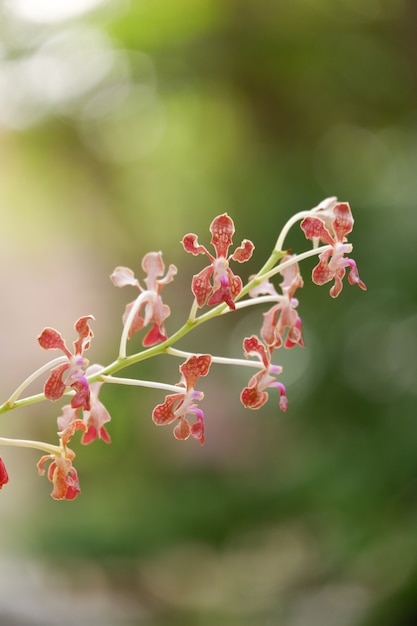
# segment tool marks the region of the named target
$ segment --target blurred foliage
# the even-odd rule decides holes
[[[246,374],[215,369],[204,382],[207,443],[175,442],[170,429],[155,429],[149,415],[163,393],[129,388],[104,388],[102,396],[113,417],[110,427],[113,443],[75,449],[83,494],[73,503],[51,501],[49,484],[35,475],[36,453],[2,450],[12,481],[1,493],[5,552],[38,554],[66,583],[72,578],[72,594],[99,588],[118,604],[120,591],[129,610],[108,623],[158,626],[276,624],[287,626],[412,626],[417,617],[417,472],[415,411],[417,362],[415,173],[417,162],[417,9],[413,0],[271,0],[163,0],[50,2],[38,0],[4,0],[0,5],[0,164],[1,263],[3,396],[43,359],[33,340],[44,325],[54,325],[70,339],[76,317],[91,312],[97,317],[91,359],[105,362],[116,355],[124,307],[134,294],[112,288],[107,277],[116,265],[130,265],[140,276],[140,260],[147,250],[163,250],[165,263],[176,263],[181,271],[165,297],[173,312],[168,324],[170,332],[182,323],[191,303],[189,278],[202,267],[178,245],[185,232],[194,232],[207,244],[212,217],[226,211],[236,220],[236,243],[247,237],[256,243],[255,257],[242,274],[262,265],[288,216],[333,194],[350,202],[356,222],[351,241],[367,294],[347,285],[336,302],[308,280],[313,260],[301,268],[306,283],[299,300],[307,347],[281,356],[290,405],[287,415],[279,415],[274,397],[256,414],[242,409],[238,399]],[[261,312],[217,321],[184,342],[184,347],[241,356],[241,338],[258,329]],[[24,415],[3,416],[5,435],[54,438],[55,410],[45,405]],[[178,382],[178,362],[160,360],[141,365],[126,374]],[[293,231],[288,240],[294,251],[306,246],[301,233]],[[34,617],[27,624],[59,623]]]

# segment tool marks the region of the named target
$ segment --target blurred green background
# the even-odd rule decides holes
[[[202,243],[209,243],[208,225],[215,216],[227,211],[236,223],[235,244],[248,237],[256,244],[254,259],[240,269],[245,278],[265,261],[283,224],[294,212],[311,207],[330,194],[351,203],[356,225],[350,238],[366,293],[347,284],[337,301],[308,280],[314,261],[302,265],[305,287],[299,295],[306,347],[275,355],[283,365],[289,401],[288,413],[279,413],[275,394],[258,413],[243,409],[238,399],[248,373],[218,367],[198,386],[206,392],[207,445],[174,441],[171,428],[158,429],[151,423],[151,410],[165,395],[152,389],[103,388],[101,397],[112,414],[110,447],[99,441],[85,448],[74,442],[82,493],[75,502],[54,502],[49,496],[51,484],[36,474],[37,451],[2,448],[11,481],[1,492],[0,617],[1,625],[202,626],[411,626],[417,623],[417,429],[416,425],[417,323],[416,303],[417,5],[413,0],[106,0],[4,0],[0,4],[0,252],[2,400],[47,357],[35,340],[44,326],[57,327],[71,343],[75,319],[93,313],[95,339],[88,355],[91,362],[107,363],[117,355],[124,305],[135,297],[132,289],[116,290],[107,278],[117,264],[131,266],[140,277],[140,259],[149,250],[163,250],[165,263],[180,267],[175,282],[164,289],[164,300],[172,307],[168,333],[182,324],[191,304],[190,279],[204,265],[183,251],[179,242],[186,232],[197,232]],[[259,329],[261,310],[213,321],[178,346],[242,358],[241,339]],[[2,435],[54,440],[59,406],[43,404],[2,416]],[[179,361],[166,357],[135,367],[127,375],[177,383]],[[296,227],[287,242],[296,251],[309,247]]]

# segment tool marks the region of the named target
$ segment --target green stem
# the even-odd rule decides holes
[[[312,214],[311,210],[305,210],[299,212],[291,217],[286,223],[281,231],[274,248],[274,251],[281,251],[283,248],[285,239],[288,233],[294,224],[308,216]]]

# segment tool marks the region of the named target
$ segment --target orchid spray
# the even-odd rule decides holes
[[[85,315],[75,322],[76,339],[71,352],[58,330],[45,327],[38,337],[39,346],[46,350],[59,350],[64,354],[48,362],[25,379],[0,408],[2,413],[43,401],[57,401],[67,397],[70,401],[62,406],[57,421],[57,443],[0,437],[0,445],[36,448],[43,453],[37,465],[40,476],[46,472],[52,484],[51,498],[62,500],[74,500],[80,492],[79,477],[73,465],[75,453],[71,447],[78,430],[82,431],[81,444],[88,445],[98,439],[111,444],[110,414],[98,397],[102,384],[115,384],[154,388],[169,392],[154,409],[151,418],[156,425],[172,425],[174,437],[179,440],[195,439],[202,445],[205,441],[205,416],[201,404],[205,395],[198,389],[200,377],[208,376],[212,362],[226,366],[248,367],[255,371],[240,394],[240,400],[246,408],[258,409],[266,403],[270,394],[277,394],[279,410],[287,411],[288,403],[285,386],[280,379],[283,367],[273,362],[277,349],[304,346],[302,327],[296,294],[304,285],[298,264],[308,257],[317,256],[319,261],[312,271],[312,281],[319,286],[331,282],[330,295],[334,298],[340,294],[346,272],[348,282],[366,290],[353,259],[349,257],[353,247],[346,239],[354,225],[349,204],[331,197],[312,209],[299,212],[290,218],[281,231],[271,254],[261,269],[244,283],[235,266],[251,259],[255,244],[246,239],[230,253],[235,227],[232,218],[225,213],[214,218],[210,226],[212,253],[191,233],[184,236],[181,243],[186,252],[196,256],[204,255],[209,263],[191,280],[191,291],[194,297],[187,319],[179,329],[170,334],[165,325],[172,311],[162,298],[162,292],[175,278],[178,269],[171,264],[166,272],[161,252],[149,252],[142,258],[142,269],[146,277],[140,281],[129,267],[117,267],[109,278],[116,287],[133,287],[140,293],[127,305],[123,315],[119,354],[110,365],[89,364],[85,356],[93,337],[93,315]],[[218,355],[182,351],[175,347],[176,343],[199,326],[221,315],[231,314],[240,309],[260,305],[266,308],[258,331],[243,340],[242,358],[228,358]],[[179,382],[175,384],[115,376],[120,372],[139,362],[162,354],[181,359]],[[289,231],[297,222],[312,245],[306,252],[294,253],[285,249],[285,241]],[[41,393],[24,397],[25,388],[48,373]],[[127,350],[128,342],[137,333],[143,333],[141,351],[131,354]],[[9,475],[0,457],[0,490],[9,480]]]

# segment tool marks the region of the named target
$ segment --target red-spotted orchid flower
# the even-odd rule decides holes
[[[99,381],[90,383],[91,396],[90,399],[90,410],[83,410],[83,419],[86,426],[86,432],[82,435],[81,443],[86,445],[97,439],[101,439],[106,443],[111,444],[111,439],[109,433],[104,425],[112,420],[108,411],[99,398],[99,392],[103,383]],[[87,375],[91,375],[98,372],[102,367],[96,364],[91,366],[87,369]]]
[[[59,455],[49,454],[42,457],[37,465],[40,476],[45,474],[44,463],[51,461],[47,474],[48,479],[53,483],[53,489],[51,493],[52,498],[58,500],[74,500],[80,492],[79,480],[77,472],[73,466],[72,461],[76,454],[71,450],[65,447],[65,454]]]
[[[75,409],[70,405],[66,405],[62,407],[62,415],[57,419],[58,429],[58,434],[61,439],[62,445],[66,446],[77,429],[84,431],[80,442],[84,445],[92,443],[96,439],[101,439],[107,443],[111,443],[111,438],[105,426],[112,418],[106,408],[99,399],[98,394],[103,383],[101,381],[90,383],[90,410],[83,410],[83,419],[78,417],[80,409]],[[102,369],[101,365],[95,364],[87,368],[86,375],[90,376],[96,373]]]
[[[266,389],[273,388],[277,388],[280,395],[279,404],[281,411],[286,411],[288,406],[285,387],[282,383],[276,381],[275,376],[280,374],[283,371],[281,366],[271,364],[271,360],[273,349],[265,347],[263,343],[255,335],[244,339],[243,346],[246,357],[255,356],[260,360],[263,365],[261,370],[251,377],[247,387],[242,390],[240,398],[243,405],[248,408],[257,409],[264,405],[268,399],[268,394]]]
[[[7,471],[5,465],[3,461],[0,456],[0,489],[6,484],[8,483],[9,479]]]
[[[58,434],[61,440],[61,444],[65,449],[66,447],[77,430],[87,431],[87,427],[83,420],[78,417],[79,409],[75,409],[69,404],[62,407],[62,415],[57,418]]]
[[[264,319],[260,334],[262,339],[269,348],[276,349],[283,345],[286,348],[290,348],[296,345],[304,346],[302,334],[302,321],[296,310],[299,301],[294,297],[295,291],[303,286],[303,280],[300,274],[298,263],[295,262],[289,265],[282,270],[283,280],[280,284],[282,295],[278,295],[273,284],[268,281],[264,281],[252,289],[249,294],[252,298],[262,294],[277,296],[278,303],[274,305],[271,309],[264,314]],[[290,261],[293,255],[287,255],[281,259],[281,263],[285,264]]]
[[[166,275],[162,278],[157,278],[164,275],[165,268],[161,252],[150,252],[143,257],[142,268],[148,275],[145,279],[146,289],[142,288],[131,269],[124,267],[117,267],[110,277],[115,286],[122,287],[129,285],[137,287],[141,293],[135,301],[127,305],[123,317],[123,324],[127,323],[133,306],[136,309],[130,323],[128,334],[129,339],[138,331],[152,323],[151,328],[141,343],[146,347],[154,345],[167,339],[164,323],[170,313],[170,306],[163,304],[160,294],[162,288],[173,280],[178,268],[171,264]]]
[[[38,339],[40,346],[45,349],[59,349],[63,351],[69,361],[52,369],[49,377],[44,386],[45,397],[49,400],[54,401],[60,399],[63,395],[67,387],[71,387],[75,391],[75,395],[72,397],[71,404],[73,408],[82,408],[86,410],[90,410],[90,391],[88,382],[85,373],[85,369],[88,364],[88,360],[83,355],[85,350],[89,348],[93,333],[89,325],[89,321],[95,319],[90,315],[79,318],[75,324],[75,329],[78,334],[78,338],[74,343],[74,354],[67,347],[60,333],[54,329],[49,327],[44,329]]]
[[[186,234],[181,242],[185,250],[193,255],[206,254],[210,260],[210,265],[193,277],[192,290],[198,306],[203,307],[206,303],[210,306],[225,302],[231,309],[235,309],[235,300],[243,288],[241,279],[232,272],[229,266],[230,259],[241,263],[249,260],[252,255],[254,246],[251,241],[244,239],[240,247],[236,248],[232,255],[228,255],[228,250],[232,243],[232,239],[235,229],[233,221],[226,213],[215,218],[209,227],[212,237],[211,242],[216,252],[216,258],[208,252],[205,246],[199,245],[197,234]]]
[[[332,248],[323,252],[319,255],[319,263],[313,268],[312,279],[315,284],[322,285],[334,279],[334,284],[330,290],[330,295],[334,298],[339,295],[343,287],[343,278],[346,272],[346,268],[349,268],[348,281],[351,285],[358,284],[361,289],[366,290],[366,286],[360,278],[355,261],[343,255],[351,251],[351,245],[347,243],[346,236],[352,231],[354,222],[349,204],[345,202],[337,202],[335,198],[331,198],[312,210],[313,215],[306,217],[301,223],[301,227],[306,237],[314,242],[321,241],[325,244],[329,244]]]
[[[196,402],[202,400],[204,396],[203,392],[198,391],[194,388],[197,380],[200,376],[206,376],[210,368],[212,357],[208,354],[190,356],[180,367],[181,377],[180,385],[185,387],[184,391],[166,396],[164,403],[156,406],[152,414],[152,418],[155,424],[160,425],[170,424],[174,422],[177,422],[174,428],[174,436],[180,440],[184,440],[188,439],[190,435],[204,444],[204,415],[202,410],[197,406]],[[191,415],[196,417],[196,422],[190,425],[186,415]]]

